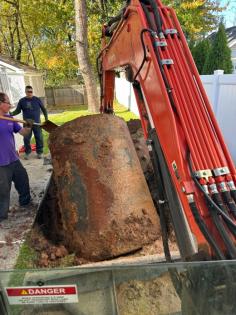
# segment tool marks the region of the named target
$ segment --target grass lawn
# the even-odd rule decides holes
[[[49,120],[50,120],[58,125],[61,125],[78,117],[85,116],[90,114],[92,113],[89,113],[85,106],[79,106],[81,107],[77,110],[70,110],[66,111],[56,114],[49,114]],[[131,119],[137,119],[138,117],[127,109],[127,108],[117,103],[115,103],[114,108],[115,114],[120,117],[124,119],[125,121],[129,121]],[[47,154],[48,152],[48,147],[47,143],[48,137],[48,133],[44,131],[43,130],[44,142],[44,153]]]

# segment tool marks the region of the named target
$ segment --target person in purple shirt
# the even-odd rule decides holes
[[[20,206],[26,206],[30,203],[31,199],[30,192],[28,175],[25,169],[21,163],[15,147],[14,133],[18,133],[25,136],[31,132],[32,125],[32,121],[27,121],[27,124],[22,128],[18,123],[1,119],[0,120],[0,222],[8,218],[8,213],[10,202],[10,195],[11,185],[13,181],[19,196],[19,202]],[[11,107],[8,96],[4,93],[0,92],[0,116],[5,116],[12,117],[8,114]]]

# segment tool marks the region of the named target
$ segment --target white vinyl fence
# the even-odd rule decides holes
[[[224,136],[225,140],[233,158],[235,165],[236,163],[236,95],[236,74],[228,75],[223,74],[223,70],[218,70],[214,72],[214,75],[204,75],[200,77],[202,81],[213,108],[215,114]],[[119,102],[127,107],[131,111],[136,114],[139,115],[139,114],[133,90],[130,83],[126,79],[121,77],[122,78],[116,78],[116,97]]]

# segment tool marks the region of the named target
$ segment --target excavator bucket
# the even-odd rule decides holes
[[[50,209],[50,218],[55,217],[60,232],[60,236],[69,250],[77,253],[80,257],[95,261],[119,256],[136,250],[160,237],[160,223],[137,156],[126,124],[123,120],[112,115],[93,115],[79,118],[58,127],[56,131],[51,133],[49,139],[49,145],[52,157],[54,194],[58,198],[54,204],[54,211],[52,206],[45,208]],[[41,210],[41,218],[43,217]]]

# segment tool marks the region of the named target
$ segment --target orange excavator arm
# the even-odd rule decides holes
[[[113,107],[115,80],[115,73],[121,69],[125,71],[127,79],[132,82],[143,128],[151,153],[154,169],[160,190],[159,198],[160,212],[163,202],[168,202],[176,236],[182,259],[190,259],[203,252],[205,258],[216,259],[236,259],[235,239],[236,233],[236,207],[235,168],[215,118],[189,49],[183,32],[173,9],[163,6],[160,0],[130,0],[116,18],[112,19],[104,28],[102,37],[103,47],[98,59],[98,65],[101,84],[101,113],[113,113]]]

